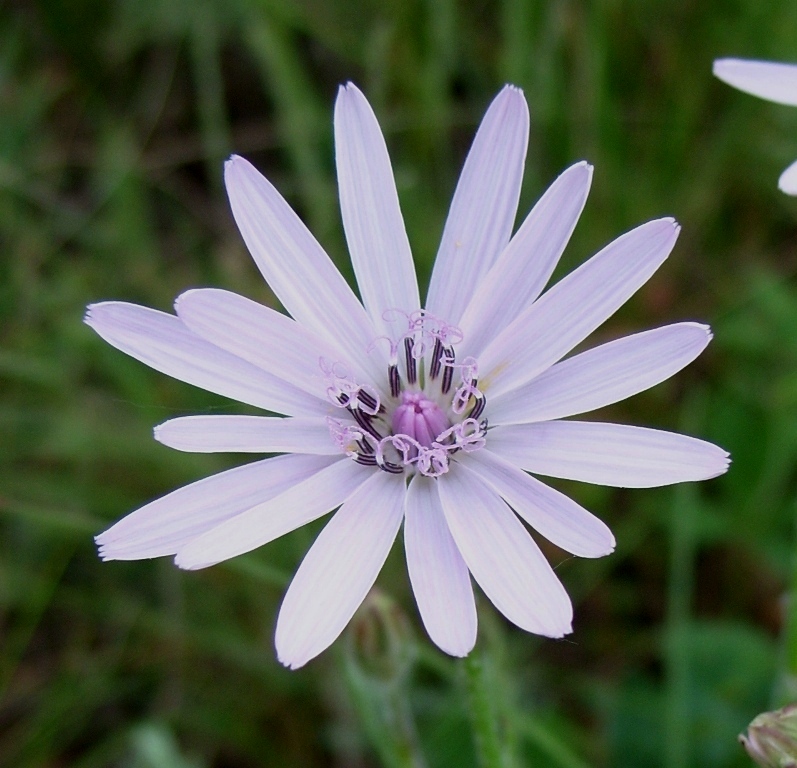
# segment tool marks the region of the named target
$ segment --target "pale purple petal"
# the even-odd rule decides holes
[[[388,152],[376,116],[362,93],[351,82],[339,89],[335,106],[334,127],[338,184],[343,223],[354,270],[365,307],[379,333],[390,336],[394,330],[383,316],[386,310],[397,309],[410,313],[421,307],[412,255],[403,220]]]
[[[459,324],[464,336],[461,355],[476,355],[524,309],[537,298],[547,283],[568,242],[586,202],[592,178],[592,166],[581,161],[561,174],[536,204],[497,261],[479,284]]]
[[[797,107],[797,65],[784,63],[730,58],[715,60],[713,70],[715,76],[727,83],[745,92],[773,102]]]
[[[259,504],[226,521],[186,544],[176,552],[175,562],[179,567],[192,570],[207,567],[255,549],[326,514],[341,504],[373,474],[373,470],[359,465],[347,458],[343,458],[264,503]]]
[[[301,667],[328,647],[340,634],[371,588],[394,542],[403,517],[405,490],[404,479],[377,471],[347,500],[322,531],[303,560],[287,591],[278,616],[275,638],[278,659],[292,670]]]
[[[715,445],[693,437],[648,428],[595,422],[554,421],[533,424],[498,427],[490,431],[490,451],[532,473],[602,485],[621,487],[653,487],[682,482],[704,480],[723,474],[729,466],[728,453]]]
[[[559,547],[577,556],[593,558],[609,555],[615,548],[615,539],[609,528],[599,519],[567,496],[546,485],[487,449],[470,454],[466,454],[458,459],[463,468],[476,474],[497,493],[530,525],[543,536]]]
[[[790,165],[781,175],[779,178],[778,186],[780,190],[789,195],[797,195],[797,162]]]
[[[333,459],[319,456],[293,455],[266,459],[235,468],[203,479],[174,491],[134,511],[96,537],[100,557],[105,560],[133,560],[172,555],[188,542],[236,515],[277,496],[289,488],[311,477],[332,463]]]
[[[474,597],[468,569],[449,531],[438,495],[437,481],[416,474],[410,483],[406,497],[404,535],[407,565],[413,590],[424,625],[432,641],[446,653],[460,657],[467,655],[475,645],[477,630],[477,617]]]
[[[148,308],[122,302],[105,302],[88,306],[85,322],[110,344],[155,369],[177,379],[218,394],[264,409],[289,415],[324,415],[328,410],[327,404],[289,384],[269,372],[262,370],[206,341],[189,330],[179,318]]]
[[[562,357],[607,319],[644,284],[668,256],[674,245],[681,228],[670,218],[652,221],[638,227],[615,240],[587,262],[557,283],[517,317],[479,356],[479,386],[490,399],[522,386]]]
[[[471,473],[459,471],[461,467],[455,465],[438,483],[440,499],[452,536],[471,573],[486,595],[501,613],[522,629],[548,637],[561,637],[571,631],[572,607],[567,593],[531,536],[517,517],[497,494]]]
[[[496,425],[546,421],[583,413],[626,399],[669,378],[695,359],[705,348],[712,337],[708,326],[696,323],[679,323],[640,333],[607,343],[557,363],[523,386],[490,401],[490,424]]]
[[[198,415],[172,419],[155,427],[154,434],[156,439],[165,445],[181,451],[204,453],[236,452],[253,453],[301,453],[317,455],[338,455],[340,451],[331,438],[326,420],[322,418],[290,418],[237,415]]]
[[[199,336],[282,379],[329,404],[320,360],[341,365],[361,382],[371,379],[358,364],[342,359],[336,345],[320,339],[290,318],[272,309],[232,292],[209,288],[190,290],[182,294],[175,302],[176,311],[187,327]],[[367,355],[361,354],[356,362],[368,363]],[[384,379],[384,368],[377,368],[375,374]]]
[[[467,158],[452,201],[430,282],[426,305],[429,312],[451,324],[457,324],[481,280],[509,242],[516,214],[528,141],[529,119],[527,105],[521,89],[506,85],[490,106],[482,121]]]
[[[232,156],[225,165],[225,180],[232,211],[246,245],[270,287],[293,318],[320,337],[340,345],[350,358],[354,359],[369,347],[377,335],[364,309],[340,273],[304,224],[277,191],[250,163],[238,156]]]

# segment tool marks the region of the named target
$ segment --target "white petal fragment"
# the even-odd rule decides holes
[[[797,195],[797,162],[790,165],[779,177],[778,186],[781,191],[790,195]]]
[[[477,632],[477,616],[474,597],[468,569],[451,535],[439,500],[436,481],[416,474],[411,482],[406,497],[404,536],[407,565],[413,590],[424,625],[432,641],[446,653],[459,657],[467,655],[475,644]]]
[[[326,420],[321,418],[289,418],[236,415],[198,415],[172,419],[155,427],[154,436],[161,443],[175,449],[188,452],[207,453],[235,452],[248,453],[297,453],[319,455],[340,455],[340,450],[332,441]]]
[[[644,284],[668,256],[676,241],[680,228],[671,218],[648,222],[621,236],[580,267],[557,283],[517,317],[485,350],[479,358],[479,386],[490,399],[522,386],[557,361],[605,321]]]
[[[431,278],[426,307],[433,314],[452,324],[458,323],[478,284],[509,241],[516,215],[528,142],[529,121],[528,108],[522,90],[506,85],[490,106],[482,121],[467,158],[452,201]]]
[[[218,394],[264,409],[289,415],[323,415],[329,409],[324,402],[204,340],[189,330],[179,318],[156,310],[123,302],[105,302],[88,306],[85,322],[110,344],[155,369],[177,379]]]
[[[549,637],[561,637],[571,631],[572,607],[566,591],[525,527],[497,494],[471,473],[455,471],[462,468],[455,465],[438,483],[440,498],[450,531],[469,569],[484,592],[500,612],[522,629]]]
[[[723,81],[745,92],[773,102],[797,107],[797,65],[784,63],[730,58],[715,60],[713,67],[713,74]]]
[[[629,336],[602,345],[557,363],[527,384],[490,402],[490,421],[492,425],[513,424],[552,420],[588,412],[625,399],[656,385],[672,376],[695,359],[705,348],[712,337],[709,327],[696,323],[679,323]]]
[[[405,485],[403,479],[378,471],[352,495],[328,523],[306,555],[295,575],[286,594],[278,616],[275,638],[278,659],[292,670],[301,667],[328,647],[340,634],[371,588],[386,559],[400,527],[404,509]]]
[[[389,335],[392,329],[382,316],[386,310],[396,309],[409,313],[421,308],[413,259],[401,212],[391,165],[384,139],[375,115],[363,94],[351,82],[340,88],[335,106],[334,127],[338,184],[343,222],[353,266],[365,307],[379,333]]]
[[[683,482],[709,479],[725,473],[729,465],[728,453],[715,445],[693,437],[649,428],[596,422],[553,421],[534,424],[497,427],[490,432],[490,449],[503,458],[533,473],[615,487],[653,487]]]
[[[191,540],[240,513],[279,495],[291,487],[315,475],[334,461],[328,457],[301,455],[292,455],[266,459],[235,468],[203,479],[174,491],[136,510],[96,537],[100,557],[105,560],[133,560],[172,555]]]
[[[463,468],[476,474],[507,502],[523,519],[543,536],[557,546],[577,556],[593,558],[609,555],[615,548],[615,539],[610,530],[601,520],[568,497],[543,483],[487,449],[462,457],[459,461]]]
[[[465,336],[461,355],[476,355],[524,309],[537,298],[547,283],[567,244],[583,209],[590,189],[593,167],[585,162],[579,162],[559,176],[536,204],[499,258],[479,285],[459,324]]]
[[[329,404],[325,394],[326,386],[319,361],[323,359],[344,367],[364,382],[367,376],[362,369],[342,360],[335,345],[319,338],[292,319],[272,309],[225,289],[191,289],[179,296],[175,303],[177,313],[189,329],[206,340],[267,371]],[[367,362],[365,354],[361,354],[360,359]]]
[[[176,553],[175,562],[181,568],[193,570],[207,567],[255,549],[329,512],[344,502],[373,473],[372,469],[363,467],[347,458],[339,460],[273,498],[249,509],[219,525],[190,542]]]
[[[340,345],[351,359],[357,359],[369,346],[377,335],[364,309],[342,276],[308,229],[273,186],[247,161],[238,156],[232,156],[225,165],[225,181],[233,214],[246,245],[269,285],[292,317],[320,337]]]

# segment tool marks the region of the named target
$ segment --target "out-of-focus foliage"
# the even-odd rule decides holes
[[[748,766],[735,734],[789,690],[786,603],[795,548],[797,425],[797,202],[776,191],[777,175],[797,154],[797,113],[733,91],[710,77],[712,59],[729,55],[797,61],[797,4],[791,1],[477,0],[115,0],[12,2],[0,6],[0,764],[8,768],[129,766],[187,768],[430,766],[475,766],[460,669],[424,639],[398,545],[377,585],[405,615],[407,667],[397,677],[374,672],[357,651],[361,616],[331,650],[299,672],[286,672],[274,659],[271,637],[283,589],[320,523],[205,573],[181,573],[168,562],[100,563],[91,536],[151,497],[230,465],[236,457],[178,455],[151,440],[151,426],[176,414],[241,409],[157,374],[105,345],[80,321],[87,302],[118,297],[167,310],[176,294],[197,284],[221,286],[273,304],[237,234],[221,188],[221,162],[231,150],[249,156],[291,201],[350,277],[335,197],[331,112],[337,84],[351,78],[366,91],[386,131],[421,279],[427,279],[454,183],[475,126],[493,94],[508,80],[524,88],[533,114],[522,214],[562,168],[584,157],[596,165],[592,196],[561,267],[569,270],[614,236],[648,218],[674,214],[685,227],[675,253],[657,276],[598,334],[602,339],[684,318],[711,322],[717,338],[702,358],[674,380],[607,411],[610,418],[696,433],[731,449],[735,462],[726,477],[698,486],[632,492],[567,484],[567,491],[608,521],[619,540],[616,554],[600,561],[579,561],[546,547],[576,603],[575,633],[563,642],[542,641],[509,627],[481,600],[481,637],[496,710],[515,766],[648,766]]]

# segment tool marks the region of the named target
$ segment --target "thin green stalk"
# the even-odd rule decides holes
[[[683,484],[674,489],[671,519],[671,539],[664,651],[666,683],[664,742],[665,768],[686,768],[689,756],[688,693],[690,676],[688,639],[687,635],[693,586],[694,538],[691,521],[694,510],[694,486]]]
[[[467,690],[467,702],[474,738],[479,768],[506,768],[508,764],[502,742],[494,698],[491,691],[482,653],[478,650],[473,650],[462,662]]]
[[[664,639],[664,656],[666,687],[663,754],[665,768],[686,768],[690,757],[689,697],[690,675],[690,656],[688,637],[694,582],[694,570],[697,542],[694,521],[699,511],[695,484],[684,483],[676,486],[672,493],[672,507],[670,517],[670,552],[667,599],[667,612]],[[704,398],[695,395],[683,408],[680,427],[687,433],[698,431],[699,414],[703,412]]]
[[[795,526],[792,574],[788,605],[788,612],[781,656],[781,663],[773,694],[773,707],[779,707],[793,701],[797,698],[797,524]]]

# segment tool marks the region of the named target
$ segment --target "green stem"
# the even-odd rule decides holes
[[[794,535],[794,544],[792,573],[788,605],[788,614],[785,633],[784,632],[781,666],[776,680],[773,706],[778,707],[795,700],[797,696],[797,529]]]
[[[668,581],[667,612],[664,639],[664,654],[666,687],[664,764],[666,768],[685,768],[689,759],[689,707],[690,663],[687,633],[689,629],[695,552],[695,542],[691,519],[695,513],[695,492],[692,486],[683,484],[674,489],[671,522],[671,545]]]
[[[699,500],[694,483],[681,483],[672,490],[672,508],[670,518],[670,550],[667,597],[667,612],[664,630],[664,658],[666,686],[663,755],[665,768],[684,768],[689,764],[691,751],[689,690],[691,681],[691,664],[689,642],[695,563],[698,541],[694,522],[700,515]],[[699,431],[699,424],[705,412],[705,397],[698,391],[684,404],[680,421],[681,430],[690,434]]]
[[[467,700],[478,760],[480,768],[506,768],[505,754],[501,744],[498,720],[486,673],[483,655],[480,651],[474,650],[462,661],[468,695]]]

